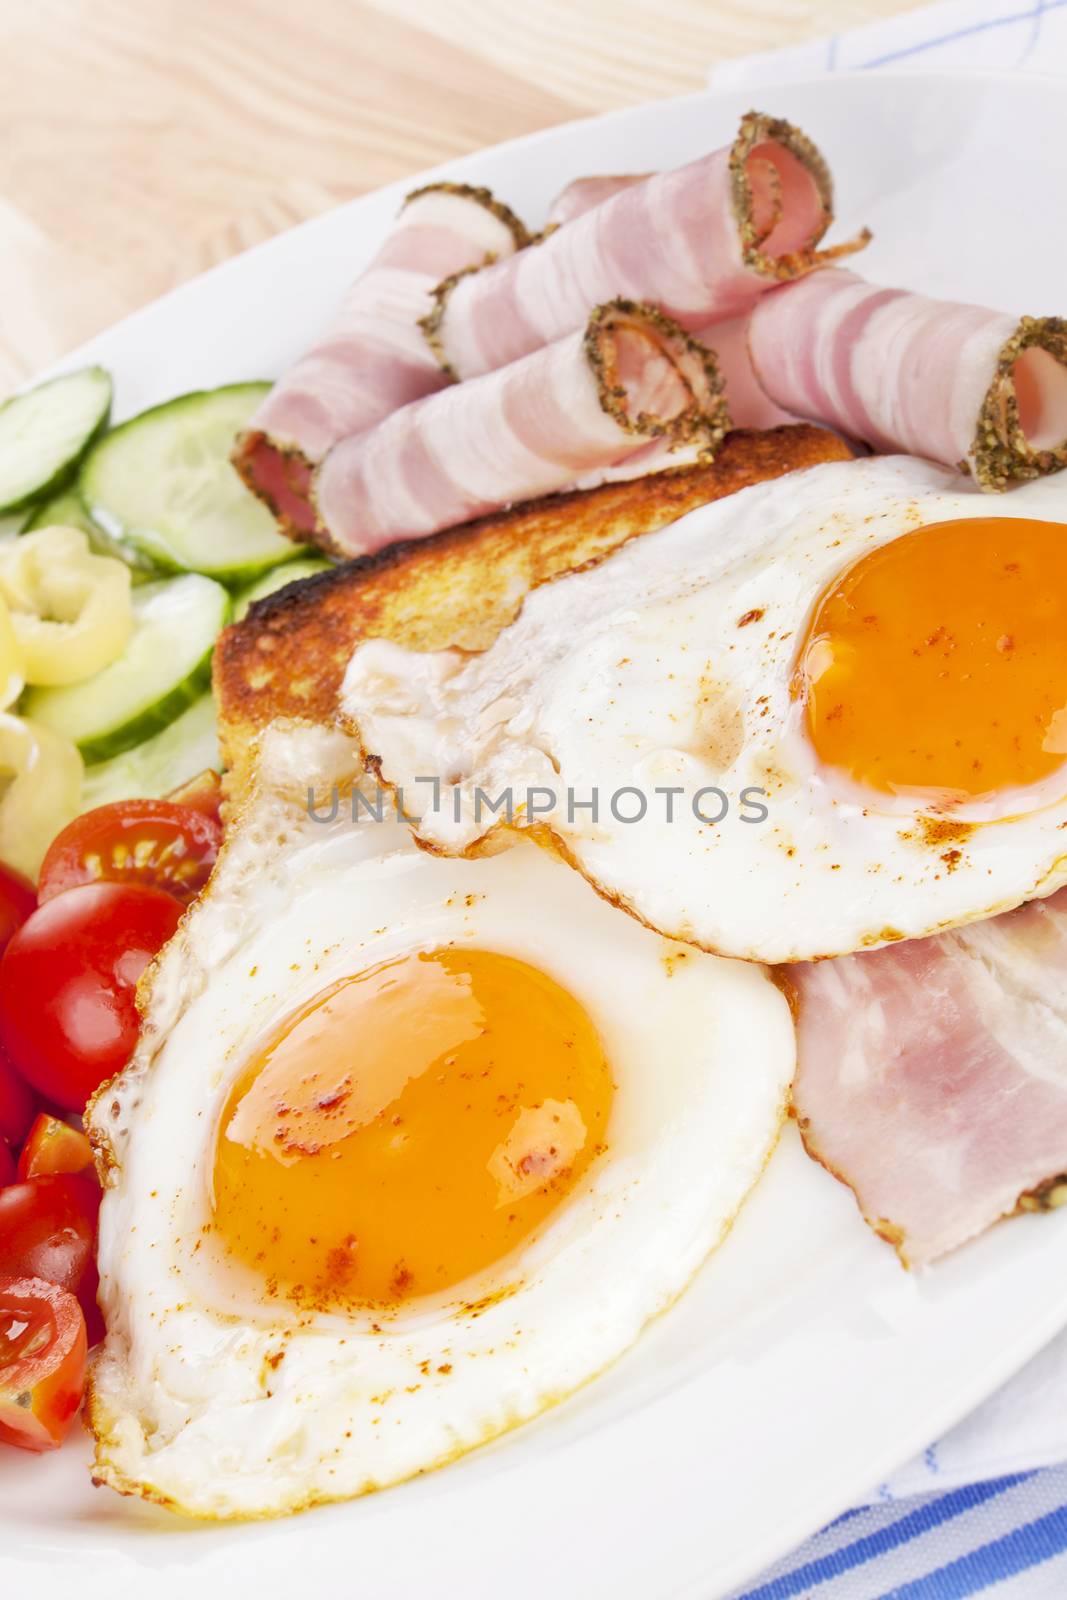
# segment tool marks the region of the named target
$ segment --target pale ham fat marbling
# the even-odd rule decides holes
[[[750,113],[733,144],[685,166],[632,183],[545,237],[535,248],[440,287],[438,308],[425,326],[443,364],[458,378],[469,378],[503,366],[581,327],[591,305],[619,295],[656,304],[690,329],[741,314],[775,283],[805,273],[837,253],[816,249],[832,219],[832,184],[822,157],[801,132],[778,120]]]
[[[1003,488],[1010,479],[1054,470],[1067,461],[1067,326],[1057,318],[1031,319],[869,284],[851,272],[835,268],[774,291],[751,313],[747,343],[758,381],[772,401],[794,413],[830,425],[884,453],[902,451],[952,466],[967,465],[983,487]]]
[[[1004,914],[936,936],[789,970],[788,979],[798,996],[798,1074],[794,1089],[795,1110],[808,1151],[851,1187],[868,1223],[895,1245],[907,1265],[923,1266],[980,1233],[997,1219],[1014,1211],[1020,1199],[1067,1171],[1067,890]]]
[[[322,339],[279,380],[249,423],[236,459],[243,477],[299,535],[314,525],[307,501],[309,471],[339,439],[370,429],[397,409],[444,386],[447,381],[420,330],[418,320],[432,308],[432,290],[441,279],[483,262],[508,256],[527,241],[525,231],[515,217],[483,189],[441,183],[411,194],[369,267],[354,281]]]
[[[650,444],[678,442],[711,452],[726,431],[726,414],[712,357],[677,326],[650,308],[619,302],[597,309],[581,330],[501,370],[448,389],[397,413],[369,433],[342,442],[330,452],[314,479],[317,513],[334,549],[347,555],[366,554],[401,539],[424,536],[519,500],[565,488],[586,473],[606,467]]]
[[[635,174],[615,174],[593,175],[576,179],[562,189],[550,206],[547,221],[549,227],[556,227],[572,221],[626,189],[646,180],[651,173]]]

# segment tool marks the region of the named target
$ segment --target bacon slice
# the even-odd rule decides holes
[[[1020,1207],[1033,1209],[1049,1202],[1067,1168],[1067,890],[942,935],[788,970],[798,998],[798,1067],[793,1103],[807,1151],[853,1189],[866,1221],[896,1247],[905,1265],[926,1265]]]
[[[445,370],[464,379],[499,368],[583,326],[591,305],[620,295],[657,305],[690,329],[744,313],[771,285],[794,278],[866,242],[867,236],[831,251],[817,248],[832,219],[832,183],[822,156],[804,135],[785,122],[750,112],[732,145],[686,166],[631,185],[552,233],[523,255],[441,283],[436,292],[437,305],[422,325]]]
[[[726,430],[727,416],[713,357],[676,324],[651,307],[616,300],[595,310],[582,330],[499,371],[449,389],[398,412],[369,433],[342,441],[326,457],[313,483],[322,541],[338,554],[367,554],[401,539],[424,536],[504,506],[569,486],[584,473],[614,462],[654,440],[698,444],[708,458]]]
[[[973,306],[938,301],[901,290],[877,287],[844,270],[829,270],[778,290],[758,304],[750,319],[749,346],[757,378],[770,399],[796,414],[828,423],[882,451],[903,451],[971,471],[981,488],[1001,490],[1013,480],[1039,476],[1067,466],[1067,323],[1058,318],[1021,318]]]
[[[440,182],[409,194],[394,225],[371,264],[351,286],[328,332],[276,383],[238,443],[235,465],[249,487],[269,504],[288,533],[306,538],[315,524],[308,498],[312,468],[337,440],[370,428],[396,409],[442,387],[447,380],[428,348],[417,323],[432,307],[432,292],[442,277],[510,255],[527,243],[528,235],[519,220],[486,189]]]
[[[624,190],[647,180],[652,174],[640,174],[596,175],[579,178],[571,182],[556,196],[550,207],[547,221],[550,228],[557,227],[569,222],[593,209]]]

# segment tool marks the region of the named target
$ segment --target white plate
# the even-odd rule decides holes
[[[0,1563],[4,1592],[112,1597],[143,1581],[154,1600],[220,1593],[236,1580],[263,1600],[329,1584],[347,1596],[538,1600],[546,1595],[713,1600],[804,1539],[979,1402],[1067,1322],[1067,1213],[1005,1224],[922,1279],[908,1277],[861,1223],[849,1194],[804,1158],[790,1131],[729,1239],[684,1298],[611,1373],[540,1421],[446,1470],[367,1500],[272,1524],[205,1529],[88,1487],[84,1451],[75,1445],[42,1462],[0,1451]],[[1067,216],[1059,202],[1067,121],[1062,86],[1050,80],[925,75],[846,77],[774,88],[761,108],[796,119],[826,151],[837,176],[841,226],[871,223],[877,238],[862,266],[872,277],[1034,313],[1066,311]],[[66,364],[99,359],[115,372],[122,415],[192,387],[277,373],[308,341],[415,178],[302,226],[184,287],[89,344]],[[670,166],[726,142],[752,96],[692,97],[561,128],[454,163],[434,174],[488,183],[534,224],[561,182],[580,173]]]

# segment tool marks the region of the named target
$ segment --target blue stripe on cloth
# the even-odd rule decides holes
[[[970,1485],[931,1500],[887,1526],[837,1550],[832,1554],[810,1562],[745,1593],[743,1600],[790,1600],[810,1592],[813,1587],[833,1579],[906,1543],[961,1514],[970,1511],[1034,1476],[1030,1471],[975,1485]]]
[[[1045,13],[1060,9],[1067,4],[1067,0],[1038,0],[1037,4],[1020,11],[986,19],[936,37],[916,42],[858,64],[861,69],[876,68],[921,54],[928,50],[933,49],[1000,28],[1022,22],[1032,21],[1039,31],[1041,18]],[[1036,40],[1036,34],[1027,49],[1028,56]]]
[[[1038,1566],[1067,1550],[1067,1504],[1044,1515],[922,1577],[887,1591],[877,1600],[964,1600],[995,1584]]]

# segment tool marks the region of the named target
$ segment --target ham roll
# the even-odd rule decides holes
[[[1067,890],[1005,914],[931,938],[788,970],[798,1001],[798,1073],[794,1088],[794,1111],[809,1153],[853,1189],[868,1224],[896,1247],[906,1265],[926,1264],[981,1232],[1004,1214],[1058,1204],[1067,1191]]]
[[[579,331],[489,375],[445,390],[393,414],[375,429],[334,446],[315,475],[313,493],[318,515],[317,542],[345,557],[370,553],[399,540],[420,537],[514,503],[572,486],[583,474],[619,460],[654,441],[669,441],[684,449],[696,444],[706,460],[718,445],[728,421],[715,363],[709,352],[659,311],[624,300],[597,307]]]
[[[696,338],[713,350],[722,379],[733,425],[740,428],[765,429],[800,421],[797,414],[778,405],[761,386],[754,369],[749,350],[749,329],[750,317],[746,316],[698,328],[693,332]]]
[[[823,158],[805,136],[785,122],[751,112],[731,146],[685,166],[633,184],[553,232],[523,255],[442,281],[435,293],[436,305],[421,325],[446,372],[463,380],[506,365],[584,326],[591,305],[619,296],[657,305],[689,330],[744,313],[771,285],[795,278],[843,252],[858,248],[867,238],[824,252],[817,247],[832,219],[832,184]]]
[[[372,427],[393,411],[443,386],[446,380],[419,330],[419,320],[432,306],[432,292],[442,277],[513,254],[529,240],[520,221],[485,189],[440,182],[409,194],[389,235],[364,273],[353,283],[326,334],[274,386],[239,441],[234,464],[249,487],[269,504],[288,533],[305,538],[315,525],[308,497],[312,469],[338,440]]]
[[[714,352],[723,381],[732,423],[739,428],[765,429],[798,421],[797,416],[775,404],[757,381],[748,350],[748,316],[695,327],[694,336]],[[549,212],[548,224],[551,228],[571,221],[623,191],[647,180],[649,174],[633,175],[618,174],[581,177],[565,187],[554,200]]]
[[[548,212],[547,227],[554,228],[572,221],[628,188],[647,180],[652,174],[641,174],[595,175],[576,179],[567,185],[554,199]]]
[[[1022,318],[973,306],[938,301],[904,291],[873,286],[847,270],[828,270],[775,291],[760,302],[749,319],[748,345],[757,378],[770,400],[794,413],[830,425],[882,452],[907,452],[970,471],[982,489],[1002,490],[1013,480],[1043,475],[1067,466],[1067,323],[1058,318]]]

